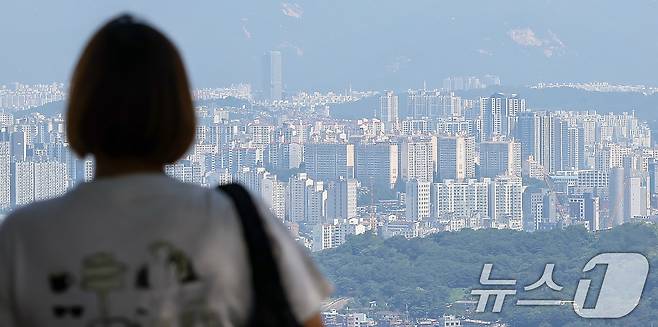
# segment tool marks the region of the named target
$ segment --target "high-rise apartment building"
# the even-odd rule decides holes
[[[439,91],[417,90],[409,90],[408,93],[407,111],[408,115],[415,119],[432,118],[440,117],[445,115],[450,116],[451,114],[451,108],[449,103],[443,103],[443,98]],[[445,111],[450,110],[450,113]]]
[[[339,179],[340,177],[349,178],[354,178],[354,145],[343,143],[307,143],[304,147],[304,162],[308,176],[312,179],[325,181]]]
[[[6,130],[0,131],[0,211],[5,211],[11,208],[11,144],[9,134]]]
[[[430,125],[428,120],[424,119],[410,119],[412,120],[407,119],[402,121],[401,128],[402,134],[407,135],[425,135],[429,133],[430,129]]]
[[[625,173],[623,168],[611,168],[609,176],[609,200],[608,204],[609,216],[609,220],[607,224],[608,227],[612,227],[623,224],[625,221],[625,212],[624,208],[625,198]]]
[[[82,177],[85,182],[89,182],[90,181],[94,178],[95,172],[95,164],[93,159],[84,159],[82,165],[82,171],[83,177]]]
[[[490,142],[482,142],[480,145],[480,176],[483,177],[494,178],[500,175],[508,175],[521,176],[521,149],[522,147],[521,143],[514,141],[492,141]]]
[[[270,125],[258,124],[250,124],[247,128],[248,133],[253,144],[258,145],[263,145],[272,143],[273,139],[273,133],[274,127]]]
[[[312,186],[314,181],[308,177],[307,173],[300,173],[290,177],[288,184],[287,208],[287,213],[288,221],[299,223],[305,221],[306,217],[307,191],[307,187]]]
[[[585,193],[585,194],[573,196],[569,198],[569,209],[571,218],[576,222],[583,223],[587,226],[590,231],[596,231],[601,230],[600,211],[600,202],[598,197],[590,193]]]
[[[642,177],[635,175],[633,176],[629,176],[625,179],[624,202],[624,214],[625,222],[629,222],[635,219],[647,217],[647,207],[648,205],[647,200],[646,185],[644,182]]]
[[[191,183],[202,184],[204,180],[205,170],[205,166],[201,162],[190,160],[181,160],[175,163],[165,166],[165,173],[170,176],[179,180],[187,183]]]
[[[261,196],[264,202],[276,217],[281,221],[285,221],[286,205],[286,184],[278,180],[276,175],[272,175],[268,173],[264,175],[261,188]]]
[[[343,221],[335,220],[336,221],[315,225],[313,229],[313,234],[312,251],[320,251],[337,247],[345,243],[347,235],[359,235],[365,233],[366,229],[364,225],[354,223],[353,221],[341,220]]]
[[[21,131],[16,131],[11,133],[10,142],[11,140],[11,148],[10,150],[12,161],[25,161],[27,158],[27,144],[28,140],[25,132]]]
[[[452,117],[448,118],[444,118],[438,119],[435,126],[435,130],[438,134],[447,135],[458,135],[458,134],[475,135],[474,131],[476,130],[477,121],[471,119],[467,119],[463,117]]]
[[[525,99],[519,97],[518,95],[514,94],[509,97],[501,93],[497,93],[487,98],[480,98],[480,106],[481,124],[480,139],[483,141],[491,140],[494,136],[505,136],[509,137],[515,133],[520,113],[526,111],[526,103]]]
[[[263,91],[264,99],[271,101],[281,100],[283,97],[283,82],[282,53],[279,51],[268,51],[263,58]]]
[[[438,139],[437,167],[438,177],[439,180],[451,179],[462,180],[475,177],[475,141],[474,137],[465,135],[459,135],[455,136],[443,136]]]
[[[524,229],[532,231],[547,229],[553,221],[551,220],[556,218],[555,207],[556,203],[552,202],[555,195],[547,188],[528,188],[524,191],[522,201],[523,205]]]
[[[566,134],[562,142],[562,169],[581,169],[585,168],[585,135],[583,127],[569,126],[566,130]]]
[[[517,127],[514,136],[515,139],[522,144],[521,151],[521,157],[522,161],[526,161],[531,156],[535,157],[535,150],[537,145],[536,133],[539,132],[539,119],[536,112],[530,111],[524,111],[519,114]]]
[[[398,96],[392,91],[388,91],[380,97],[380,105],[377,117],[388,127],[392,124],[397,123],[399,119],[399,107]]]
[[[49,199],[64,194],[68,187],[68,180],[66,164],[54,161],[23,161],[21,162],[16,162],[14,166],[14,204],[17,206],[25,205],[37,201]]]
[[[265,169],[261,167],[258,168],[242,167],[239,171],[235,173],[232,180],[241,184],[248,190],[253,194],[259,196],[262,192],[262,183],[264,178],[267,173]]]
[[[469,220],[480,215],[484,216],[488,215],[489,196],[488,191],[490,180],[486,179],[480,181],[473,179],[469,179],[461,182],[449,179],[439,183],[432,184],[432,216],[436,218],[440,219],[450,216],[450,218],[463,218]]]
[[[523,230],[523,220],[522,199],[523,187],[521,178],[514,176],[497,176],[490,185],[489,206],[489,216],[492,223],[492,227],[497,228],[506,228],[518,230]]]
[[[364,187],[370,187],[391,189],[395,186],[398,176],[398,144],[387,142],[381,142],[377,143],[364,143],[355,145],[355,176],[361,183]]]
[[[34,163],[30,161],[19,161],[14,163],[13,176],[13,184],[11,188],[13,195],[13,199],[12,201],[14,206],[20,206],[28,204],[34,201]]]
[[[333,222],[331,223],[327,223],[315,225],[313,229],[313,242],[312,249],[314,252],[337,247],[345,243],[347,235],[349,234],[349,225],[342,222]]]
[[[648,187],[648,191],[653,201],[658,194],[658,160],[653,158],[649,158],[647,165],[647,169],[649,180]]]
[[[326,210],[327,192],[324,188],[324,183],[321,181],[314,181],[311,185],[307,185],[306,192],[306,196],[305,221],[312,225],[321,224],[326,221]]]
[[[326,206],[326,215],[328,222],[336,219],[342,220],[357,217],[357,192],[358,182],[354,179],[350,179],[340,178],[340,179],[332,181],[326,184],[327,197]]]
[[[546,173],[558,171],[557,158],[558,158],[557,153],[560,150],[554,146],[560,142],[555,142],[555,129],[554,118],[549,112],[543,112],[538,115],[537,118],[538,119],[535,132],[535,152],[534,157],[543,168]]]
[[[406,219],[410,221],[416,221],[429,218],[431,213],[430,200],[431,196],[430,191],[432,182],[428,181],[421,181],[416,179],[412,179],[406,183],[405,203],[406,207]]]
[[[430,182],[433,180],[434,164],[434,157],[432,154],[434,147],[431,141],[427,140],[421,140],[405,139],[400,146],[400,176],[405,183],[413,179],[420,181],[426,181]]]

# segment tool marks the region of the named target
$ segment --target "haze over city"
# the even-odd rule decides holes
[[[648,267],[658,265],[658,67],[658,0],[604,1],[589,0],[413,1],[342,0],[246,1],[38,1],[6,1],[0,4],[0,165],[0,222],[10,221],[16,212],[47,200],[55,201],[99,181],[98,157],[76,155],[67,120],[73,92],[71,74],[89,37],[100,24],[120,13],[131,13],[169,35],[180,51],[189,74],[192,107],[187,103],[193,139],[180,158],[158,166],[157,175],[177,185],[211,188],[237,183],[265,208],[263,217],[285,227],[284,235],[316,264],[334,288],[330,298],[322,300],[318,318],[327,327],[394,326],[574,326],[589,325],[648,326],[658,322],[658,275]],[[154,248],[169,252],[163,267],[182,284],[199,281],[192,261],[171,244],[159,242]],[[83,309],[55,306],[50,310],[57,319],[88,319]],[[126,118],[108,131],[119,134],[122,125],[137,122],[141,107],[106,119]],[[110,280],[128,271],[102,253],[95,259],[113,270]],[[146,267],[136,273],[137,295],[150,293]],[[90,288],[81,283],[82,291],[119,294],[122,287]],[[76,279],[56,274],[49,277],[53,289]],[[145,311],[141,307],[122,321],[132,327]],[[134,83],[117,97],[166,93],[132,92]],[[148,122],[160,119],[165,106],[160,101]],[[635,256],[615,262],[604,255],[614,253]],[[623,315],[591,317],[598,313],[627,311]],[[170,210],[185,217],[195,207]],[[102,309],[98,322],[115,320]],[[93,115],[105,102],[86,108]],[[119,24],[133,24],[130,17],[121,16]],[[614,284],[606,275],[621,271]],[[637,299],[622,297],[636,290]]]
[[[494,74],[502,77],[508,85],[525,85],[540,82],[580,82],[605,81],[613,83],[658,85],[658,68],[653,64],[658,56],[658,45],[655,41],[657,2],[650,0],[617,1],[521,0],[486,1],[350,1],[191,1],[184,6],[174,1],[4,1],[0,7],[5,16],[0,22],[0,38],[3,42],[0,66],[0,82],[28,82],[67,81],[82,46],[98,23],[119,12],[129,11],[142,16],[163,28],[181,48],[195,87],[212,87],[258,81],[260,57],[267,50],[283,51],[286,70],[286,88],[290,90],[344,90],[351,83],[355,89],[388,89],[403,90],[421,87],[425,80],[430,88],[440,87],[442,78],[449,76]]]

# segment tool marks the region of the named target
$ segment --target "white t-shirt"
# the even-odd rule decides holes
[[[135,174],[97,180],[82,184],[59,198],[38,203],[16,210],[0,226],[0,327],[21,326],[238,326],[244,323],[250,308],[251,287],[248,257],[236,211],[230,199],[216,190],[180,182],[162,174]],[[280,223],[265,210],[261,209],[281,273],[282,282],[294,314],[301,323],[319,313],[321,301],[329,295],[330,287],[318,272],[302,248],[297,245]]]

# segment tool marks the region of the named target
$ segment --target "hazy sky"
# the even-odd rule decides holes
[[[658,85],[658,2],[654,0],[482,0],[478,1],[466,0],[306,0],[286,2],[262,0],[253,1],[61,0],[8,0],[0,2],[0,83],[16,81],[33,82],[66,81],[82,46],[94,29],[106,19],[122,11],[129,11],[145,17],[170,35],[182,50],[194,86],[221,86],[242,81],[256,83],[260,70],[261,56],[266,50],[279,49],[284,53],[284,81],[288,89],[343,89],[351,82],[355,88],[402,89],[421,86],[424,79],[430,87],[439,86],[442,78],[450,75],[499,74],[506,84],[518,85],[540,81],[604,81]]]

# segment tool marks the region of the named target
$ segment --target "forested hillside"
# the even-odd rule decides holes
[[[373,235],[356,236],[339,248],[321,252],[317,257],[319,264],[336,288],[335,296],[353,297],[357,305],[377,301],[378,306],[403,311],[407,308],[412,315],[418,317],[439,315],[445,313],[460,313],[458,306],[452,304],[458,300],[478,300],[470,295],[470,290],[480,288],[479,279],[483,264],[491,262],[494,266],[492,276],[501,279],[517,279],[517,294],[526,294],[530,297],[569,300],[573,299],[578,280],[585,277],[593,279],[592,285],[600,284],[604,269],[598,269],[594,276],[580,272],[587,261],[601,252],[640,252],[649,259],[651,268],[658,265],[658,227],[646,224],[628,224],[593,235],[582,228],[530,233],[504,230],[486,230],[440,233],[424,238],[413,239],[395,238],[384,240]],[[575,314],[571,305],[555,307],[519,307],[513,305],[517,298],[508,298],[501,314],[484,313],[474,316],[491,320],[503,319],[515,326],[577,326],[604,325],[649,326],[658,319],[658,273],[651,269],[639,307],[625,318],[614,320],[585,320]],[[547,263],[555,263],[554,281],[565,288],[559,293],[545,287],[532,293],[523,293],[523,287],[531,284],[539,279]]]

